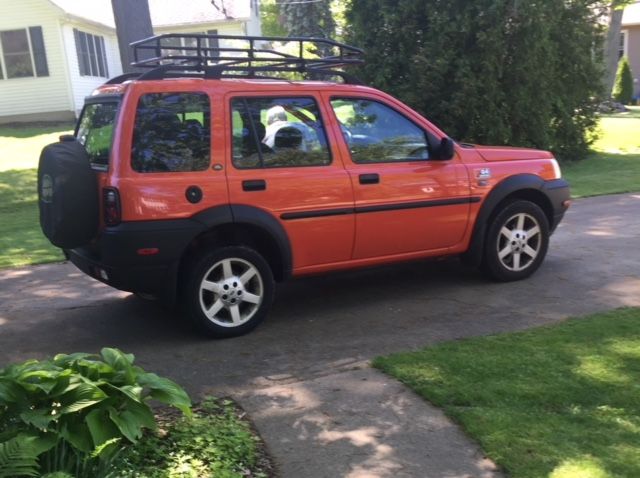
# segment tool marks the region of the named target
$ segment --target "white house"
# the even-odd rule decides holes
[[[82,107],[84,98],[96,87],[122,72],[111,0],[0,0],[0,123],[35,121],[70,120],[77,116]],[[154,33],[214,33],[234,35],[260,35],[258,0],[148,0]]]
[[[622,26],[619,50],[619,57],[627,56],[629,60],[634,82],[634,98],[640,98],[640,1],[636,1],[625,8],[622,20]]]

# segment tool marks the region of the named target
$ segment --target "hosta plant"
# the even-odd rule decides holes
[[[52,360],[41,361],[31,360],[0,369],[0,478],[27,476],[39,476],[47,473],[64,472],[78,478],[109,476],[109,463],[127,443],[134,443],[141,437],[144,428],[154,429],[156,424],[149,402],[154,400],[176,407],[187,415],[191,414],[190,399],[182,388],[173,382],[134,365],[134,356],[111,348],[104,348],[99,355],[81,353],[56,355]]]

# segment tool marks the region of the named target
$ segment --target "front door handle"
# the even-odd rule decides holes
[[[243,191],[251,192],[252,191],[261,191],[266,190],[266,181],[260,179],[258,180],[246,180],[242,182]]]
[[[374,174],[363,174],[359,175],[359,182],[364,185],[367,184],[378,184],[380,181],[379,175],[376,173],[372,173]]]

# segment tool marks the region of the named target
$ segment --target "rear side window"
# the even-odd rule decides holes
[[[89,104],[84,107],[78,125],[76,136],[78,140],[86,149],[92,164],[100,167],[108,165],[112,140],[114,124],[118,106],[118,102],[106,102]]]
[[[320,166],[330,164],[331,158],[324,129],[315,99],[306,97],[286,98],[281,97],[259,98],[237,98],[232,101],[233,165],[239,169],[281,167]]]
[[[132,167],[135,171],[143,173],[156,172],[185,172],[206,170],[210,163],[210,104],[208,95],[201,93],[152,93],[141,96],[137,106],[132,145]]]

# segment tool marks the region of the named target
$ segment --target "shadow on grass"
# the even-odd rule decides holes
[[[488,456],[507,469],[513,477],[540,477],[558,471],[554,476],[569,476],[560,473],[560,469],[584,466],[583,473],[571,476],[592,476],[585,471],[592,469],[600,473],[593,476],[640,476],[640,406],[638,398],[640,379],[640,309],[621,309],[610,313],[525,332],[449,343],[413,353],[394,355],[376,360],[375,365],[401,380],[462,424],[470,435],[479,441]]]
[[[13,211],[17,205],[27,203],[32,203],[37,207],[37,169],[21,169],[17,170],[0,171],[0,211]]]

